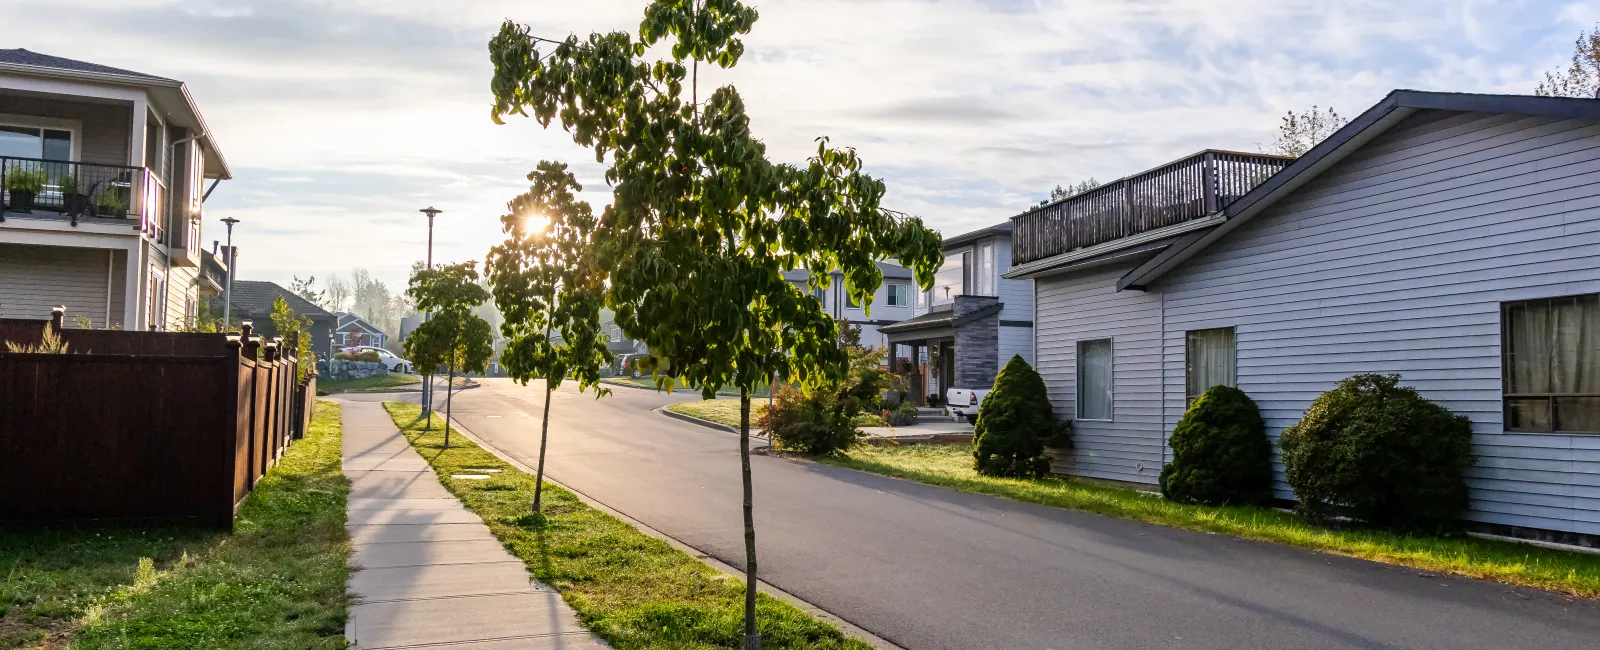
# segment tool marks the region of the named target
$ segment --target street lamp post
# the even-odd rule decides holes
[[[434,218],[443,211],[430,206],[419,211],[425,214],[428,218],[427,269],[432,270],[432,253]],[[424,416],[429,418],[430,428],[431,424],[432,370],[430,367],[426,376],[422,397]],[[432,315],[424,313],[425,322]]]
[[[221,220],[227,226],[227,262],[224,295],[224,317],[222,325],[223,331],[228,331],[231,323],[231,287],[234,274],[235,259],[236,255],[231,243],[232,233],[234,225],[240,223],[238,219],[230,217]]]

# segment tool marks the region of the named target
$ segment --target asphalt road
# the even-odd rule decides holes
[[[1600,603],[1311,552],[980,496],[806,462],[759,456],[753,459],[760,578],[909,650],[1169,648],[1395,648],[1419,649],[1600,648]],[[565,387],[553,401],[547,471],[551,477],[731,565],[743,565],[737,436],[663,417],[651,409],[698,396],[615,387],[613,396],[599,401]],[[454,418],[486,441],[532,465],[537,456],[542,388],[489,379],[484,386],[457,394]]]

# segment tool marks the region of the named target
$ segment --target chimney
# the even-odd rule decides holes
[[[219,250],[220,243],[218,240],[214,240],[213,243],[213,251],[212,249],[213,256],[216,256]]]

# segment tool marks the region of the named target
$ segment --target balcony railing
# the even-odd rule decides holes
[[[1020,265],[1212,215],[1292,162],[1293,158],[1213,150],[1206,150],[1194,155],[1031,210],[1013,218],[1013,265]]]
[[[80,218],[137,220],[142,231],[158,241],[165,241],[166,203],[164,199],[165,183],[147,168],[54,160],[0,156],[0,222],[9,213],[52,213],[68,218],[77,226]]]

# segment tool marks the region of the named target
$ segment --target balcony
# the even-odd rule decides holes
[[[1295,160],[1285,157],[1214,150],[1207,150],[1188,157],[1031,210],[1013,218],[1013,265],[1021,265],[1213,215]]]
[[[74,226],[84,223],[129,224],[137,223],[140,231],[160,243],[167,243],[166,227],[168,210],[165,182],[148,169],[128,166],[81,163],[68,161],[0,156],[0,220],[23,215],[37,219],[67,220]]]

